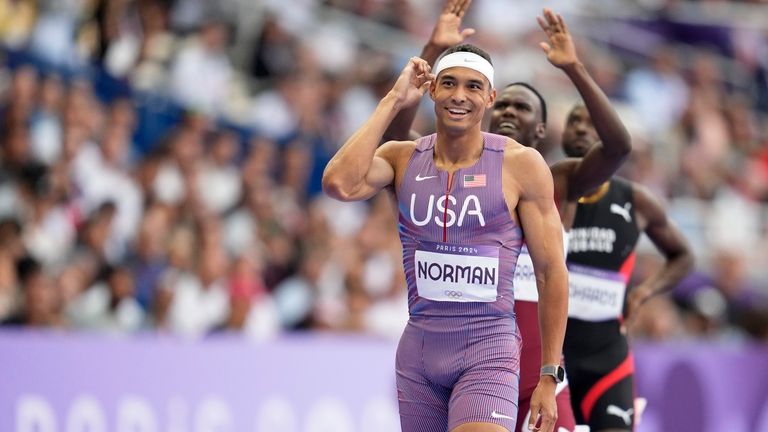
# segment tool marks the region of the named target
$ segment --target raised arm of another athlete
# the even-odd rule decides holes
[[[686,239],[673,222],[668,218],[661,203],[645,188],[633,182],[634,205],[638,228],[645,233],[666,259],[665,265],[654,275],[634,288],[629,294],[626,318],[630,320],[635,316],[638,309],[643,303],[653,296],[670,290],[684,277],[692,270],[694,258]]]
[[[561,201],[572,201],[577,199],[609,179],[622,163],[631,151],[631,138],[607,97],[590,75],[578,57],[571,35],[561,15],[553,12],[549,9],[544,9],[542,17],[537,17],[537,21],[548,37],[548,41],[540,44],[551,64],[565,72],[577,89],[589,113],[600,140],[582,159],[567,159],[552,166],[557,198]]]
[[[384,131],[399,110],[416,103],[425,93],[432,78],[427,61],[413,56],[404,68],[392,89],[380,102],[374,112],[364,124],[349,138],[328,163],[323,174],[322,184],[324,192],[334,198],[344,201],[362,200],[370,198],[382,189],[394,182],[398,158],[408,146],[413,146],[414,142],[391,141],[378,148]]]
[[[473,0],[446,0],[428,42],[423,48],[420,57],[430,65],[434,65],[441,53],[450,47],[461,43],[468,37],[475,33],[475,29],[469,28],[461,30],[462,18]],[[400,110],[391,123],[384,134],[384,140],[408,140],[414,138],[410,129],[415,118],[419,105],[415,104],[407,108]]]
[[[538,308],[542,350],[542,365],[559,365],[567,320],[568,298],[568,277],[563,250],[563,243],[560,219],[554,202],[552,177],[548,167],[540,154],[532,148],[516,147],[505,158],[505,165],[510,173],[525,173],[513,176],[510,183],[518,185],[519,194],[517,205],[517,212],[535,271],[539,300]],[[551,376],[542,376],[531,398],[531,425],[535,424],[539,415],[542,420],[541,431],[548,431],[553,428],[557,417],[557,407],[555,397],[556,382]]]

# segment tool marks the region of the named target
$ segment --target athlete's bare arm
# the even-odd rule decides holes
[[[346,142],[331,159],[325,169],[322,182],[324,192],[334,198],[344,201],[362,200],[370,198],[383,188],[394,183],[398,156],[406,146],[414,146],[412,142],[403,142],[391,141],[377,149],[386,128],[400,109],[405,108],[417,102],[425,93],[432,77],[429,71],[429,66],[424,60],[415,57],[410,59],[392,89],[381,101],[372,115]]]
[[[461,29],[462,19],[472,0],[446,0],[428,42],[423,48],[420,57],[430,65],[434,65],[441,53],[450,47],[460,43],[476,32],[473,28]],[[384,140],[404,140],[415,139],[419,134],[410,130],[418,110],[418,103],[407,108],[400,110],[387,129],[384,135]]]
[[[549,9],[544,9],[543,16],[536,18],[549,40],[540,44],[551,64],[565,72],[577,89],[589,113],[600,140],[582,159],[570,159],[554,165],[552,169],[558,198],[572,201],[577,199],[609,179],[623,162],[631,150],[631,138],[607,97],[590,75],[578,57],[573,40],[566,24],[560,14],[556,14]]]
[[[517,175],[510,174],[511,180],[504,183],[514,185],[519,192],[516,209],[534,267],[539,297],[539,323],[540,327],[543,365],[559,365],[567,320],[568,298],[568,282],[564,256],[562,234],[560,220],[555,204],[552,178],[548,167],[540,154],[532,148],[524,148],[510,140],[505,159],[505,165],[510,173],[522,173]],[[542,419],[542,431],[548,431],[553,428],[557,415],[555,396],[556,383],[552,377],[543,376],[531,398],[531,420],[534,424],[540,415]]]
[[[639,307],[652,296],[670,290],[691,271],[694,263],[694,258],[689,245],[681,232],[667,216],[662,205],[655,196],[645,188],[633,182],[633,190],[636,216],[638,228],[646,234],[652,242],[665,257],[665,264],[660,271],[633,289],[629,294],[627,316],[628,320],[634,317]]]

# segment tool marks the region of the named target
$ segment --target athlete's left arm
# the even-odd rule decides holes
[[[582,159],[568,160],[567,193],[565,199],[574,200],[579,198],[609,179],[622,164],[631,151],[631,137],[611,103],[608,97],[594,80],[578,56],[572,37],[566,24],[561,15],[545,8],[542,16],[536,19],[549,40],[540,44],[551,64],[560,69],[567,75],[578,91],[588,111],[594,127],[600,139]]]
[[[513,179],[519,191],[516,209],[534,267],[539,297],[538,308],[542,350],[542,365],[559,365],[560,361],[567,318],[568,302],[568,276],[564,258],[562,233],[560,219],[554,201],[554,192],[552,176],[544,160],[538,152],[531,148],[517,149],[509,165],[512,173],[522,173]],[[555,397],[555,382],[550,376],[543,376],[533,394],[531,401],[531,421],[535,422],[539,414],[542,419],[542,430],[550,430],[549,425],[553,426],[557,416]]]
[[[628,300],[627,319],[633,317],[641,305],[654,295],[670,290],[691,271],[694,263],[694,257],[687,241],[680,230],[668,217],[660,201],[643,186],[633,183],[633,191],[636,217],[639,229],[644,232],[658,249],[665,257],[665,264],[657,273],[636,287],[630,292]]]

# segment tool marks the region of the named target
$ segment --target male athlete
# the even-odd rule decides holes
[[[538,18],[539,24],[548,36],[549,43],[542,46],[550,62],[564,71],[571,79],[600,126],[597,131],[601,139],[583,158],[561,161],[551,167],[555,188],[555,196],[563,226],[567,230],[571,226],[579,197],[608,179],[622,163],[632,148],[629,135],[604,94],[580,63],[571,37],[562,18],[545,9],[543,18]],[[515,275],[515,313],[522,338],[520,394],[517,431],[536,420],[530,413],[531,395],[542,377],[541,372],[550,373],[549,365],[542,363],[538,318],[538,309],[535,275],[525,247],[518,259]],[[499,94],[492,110],[489,132],[507,136],[524,145],[536,148],[546,133],[546,105],[542,96],[529,84],[516,83],[508,86]],[[471,1],[448,0],[421,55],[430,62],[447,44],[457,43],[474,33],[473,29],[460,30],[462,18]],[[575,423],[566,381],[558,384],[557,395],[558,416],[556,430],[574,431]],[[393,137],[406,137],[417,110],[412,109],[400,112],[387,132]]]
[[[567,278],[560,225],[554,203],[552,177],[541,155],[507,137],[481,132],[483,113],[494,104],[493,69],[488,54],[472,45],[459,45],[444,52],[431,75],[426,61],[412,57],[390,92],[382,99],[372,116],[344,145],[327,165],[322,182],[327,194],[341,200],[364,200],[385,188],[397,202],[404,265],[409,294],[409,321],[399,343],[396,360],[398,397],[403,432],[509,432],[515,429],[518,396],[520,340],[513,313],[513,272],[524,237],[535,268],[541,302],[540,319],[543,362],[558,366],[567,310]],[[435,107],[437,133],[414,141],[391,141],[377,147],[387,127],[399,110],[416,104],[428,88]],[[532,397],[532,408],[542,423],[532,430],[552,431],[556,417],[555,380],[541,379]]]
[[[658,273],[629,292],[627,315],[630,319],[642,304],[652,296],[670,289],[692,269],[693,256],[682,234],[667,217],[661,204],[641,185],[614,177],[580,199],[571,232],[567,258],[570,282],[570,302],[567,334],[564,350],[566,367],[570,383],[573,410],[579,423],[588,424],[593,432],[632,431],[635,423],[633,378],[634,366],[623,327],[622,312],[625,306],[625,293],[635,262],[635,249],[640,233],[644,232],[666,258],[665,264]],[[586,155],[599,139],[588,111],[580,104],[569,113],[561,144],[566,155],[577,158]]]

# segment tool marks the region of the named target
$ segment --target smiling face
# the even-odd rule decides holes
[[[565,154],[570,157],[582,157],[599,141],[599,137],[592,123],[591,118],[586,108],[582,105],[578,105],[573,108],[568,117],[562,137],[562,147]]]
[[[463,67],[453,67],[443,70],[438,76],[430,88],[430,94],[435,103],[435,110],[439,127],[449,130],[466,130],[480,125],[485,111],[493,105],[496,95],[495,91],[483,74],[475,70]]]
[[[542,117],[542,106],[537,96],[529,89],[521,85],[512,85],[505,88],[496,99],[492,109],[489,132],[507,136],[526,146],[536,148],[539,141],[545,137],[546,127]]]

